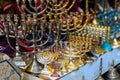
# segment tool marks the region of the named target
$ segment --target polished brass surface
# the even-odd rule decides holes
[[[120,46],[120,41],[118,41],[115,37],[111,43],[112,47],[115,48],[119,48]]]
[[[67,10],[67,12],[72,8],[76,1],[77,0],[73,0],[71,4],[70,1],[70,0],[63,1],[65,0],[58,1],[54,1],[50,0],[49,4],[47,8],[46,13],[49,13],[47,14],[51,13],[57,15],[64,14]],[[69,4],[70,4],[70,5],[69,6]]]
[[[111,28],[110,27],[97,25],[96,26],[93,24],[88,24],[88,26],[87,24],[85,28],[84,26],[84,29],[80,32],[88,35],[91,34],[92,36],[92,45],[95,46],[100,46],[103,42],[108,41],[109,41],[110,36],[109,32],[110,34],[110,30],[107,30]],[[106,32],[107,32],[107,33],[106,34]]]
[[[106,76],[108,80],[120,80],[120,76],[116,69],[114,67],[114,61],[113,59],[111,66],[111,67]]]
[[[94,10],[95,8],[94,13],[94,17],[92,22],[95,26],[99,25],[99,22],[97,18],[97,9],[96,11],[97,5],[97,0],[95,0],[95,5]]]
[[[86,4],[85,2],[86,6],[86,14],[89,14],[89,10],[88,9],[89,5],[88,4],[88,0],[86,0]]]
[[[76,36],[71,33],[69,35],[69,41],[67,45],[66,44],[64,49],[61,49],[60,53],[62,53],[66,56],[70,58],[70,62],[69,63],[66,67],[67,71],[75,70],[76,69],[85,64],[87,59],[87,56],[85,56],[85,53],[90,51],[92,47],[91,35],[84,35],[86,34],[79,35],[81,34],[76,35]],[[84,56],[86,57],[83,57]],[[65,71],[65,68],[64,69]]]
[[[40,73],[43,68],[43,65],[37,61],[35,57],[33,58],[31,63],[25,67],[25,71],[31,73],[35,73],[36,74]]]
[[[103,76],[99,76],[96,80],[105,80],[101,77]]]
[[[118,10],[117,9],[117,0],[114,0],[114,9]]]
[[[107,41],[111,40],[110,39],[110,27],[107,27],[108,36],[107,37]]]

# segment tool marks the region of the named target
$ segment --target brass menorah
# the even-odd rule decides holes
[[[48,14],[51,13],[57,15],[64,14],[64,13],[69,11],[73,6],[76,1],[77,0],[73,0],[71,4],[70,0],[60,0],[62,1],[56,0],[50,0],[50,2],[49,3],[46,11]],[[57,13],[58,14],[56,14],[56,13]]]
[[[84,55],[85,55],[85,53],[90,51],[92,48],[92,43],[93,35],[85,34],[82,32],[84,29],[89,23],[90,19],[90,15],[88,9],[88,0],[86,0],[86,14],[87,15],[83,15],[83,13],[79,14],[78,12],[74,13],[70,13],[70,15],[65,21],[64,19],[62,23],[63,23],[62,27],[63,25],[62,30],[65,31],[61,34],[65,34],[66,31],[69,31],[68,44],[66,42],[65,47],[65,49],[61,50],[60,54],[61,53],[62,53],[66,56],[70,57],[70,65],[68,65],[72,67],[71,68],[70,70],[74,70],[76,67],[72,61],[71,58],[76,58],[76,57],[78,58]],[[86,17],[86,19],[83,25],[82,21],[84,20],[82,20],[84,16]],[[72,34],[75,32],[77,34]]]
[[[73,12],[69,12],[69,11],[72,7],[76,1],[77,0],[73,0],[71,4],[69,0],[64,1],[64,0],[59,1],[57,0],[50,0],[50,4],[49,2],[48,7],[46,11],[47,15],[51,15],[51,18],[48,19],[52,20],[50,19],[52,18],[53,19],[56,21],[59,21],[60,18],[60,22],[62,22],[61,30],[62,30],[61,34],[64,35],[68,32],[71,32],[76,31],[78,34],[83,28],[83,26],[84,28],[90,19],[90,15],[88,11],[88,0],[86,2],[86,15],[84,15],[84,13]],[[86,19],[84,23],[82,23],[83,21],[83,17],[86,16]]]
[[[86,34],[79,35],[81,34],[77,35],[73,35],[72,33],[69,34],[69,38],[68,42],[65,43],[65,45],[64,49],[61,49],[60,53],[62,53],[66,56],[70,58],[70,63],[68,65],[69,68],[68,69],[67,67],[68,71],[74,70],[81,66],[82,65],[84,65],[84,61],[82,61],[81,57],[86,55],[85,54],[85,53],[91,51],[92,47],[92,35],[84,35]],[[76,66],[73,62],[73,60],[77,59],[80,58],[79,61],[82,63]]]
[[[85,34],[89,34],[93,35],[93,41],[92,39],[93,43],[93,44],[100,45],[104,42],[107,41],[111,40],[110,39],[110,27],[97,25],[96,27],[94,24],[90,24],[88,25],[80,32]],[[100,39],[101,37],[101,41]]]

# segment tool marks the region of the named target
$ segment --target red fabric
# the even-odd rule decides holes
[[[38,7],[40,4],[40,0],[38,0]]]
[[[19,44],[23,45],[21,46],[26,46],[28,44],[24,42],[25,41],[19,40]],[[30,52],[33,51],[33,48],[24,48],[23,52],[24,51]],[[36,48],[36,52],[38,49],[39,48]]]

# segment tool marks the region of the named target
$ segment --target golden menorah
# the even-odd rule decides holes
[[[91,35],[86,35],[84,34],[80,35],[82,34],[75,35],[71,33],[69,35],[69,39],[68,40],[65,44],[64,48],[60,50],[60,53],[68,57],[69,57],[70,62],[69,63],[66,68],[67,71],[71,71],[76,69],[83,65],[84,65],[85,61],[87,57],[86,56],[86,52],[87,52],[91,51],[92,47],[92,40],[93,36]],[[76,61],[79,60],[77,61],[81,63],[77,65],[76,66],[75,61]],[[83,56],[84,57],[84,61],[83,58]],[[65,72],[65,69],[64,70]]]
[[[62,1],[54,0],[50,0],[46,11],[48,14],[50,13],[57,15],[64,14],[64,13],[69,11],[73,6],[75,4],[76,0],[73,0],[71,3],[70,0],[60,0]],[[56,13],[57,13],[58,14],[56,14]]]

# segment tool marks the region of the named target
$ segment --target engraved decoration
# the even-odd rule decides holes
[[[15,67],[13,63],[7,60],[4,60],[0,62],[0,80],[22,80],[21,72],[16,68],[18,67]]]

